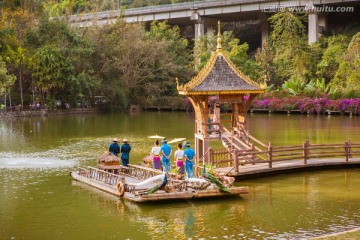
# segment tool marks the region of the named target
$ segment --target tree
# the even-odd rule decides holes
[[[26,55],[27,50],[19,46],[14,50],[12,50],[9,46],[8,51],[8,62],[12,63],[13,65],[13,69],[18,71],[17,72],[17,76],[19,81],[20,90],[21,106],[24,106],[23,89],[23,72],[25,68],[28,64],[29,59]]]
[[[274,57],[273,59],[273,63],[276,69],[272,78],[273,82],[270,84],[274,84],[277,86],[281,85],[285,80],[296,79],[296,81],[307,81],[306,77],[308,73],[308,67],[310,60],[308,48],[306,41],[305,28],[300,18],[293,13],[288,11],[282,11],[269,18],[273,30],[270,35],[270,47]]]
[[[349,43],[349,38],[345,35],[340,35],[333,35],[326,39],[326,43],[327,47],[323,50],[323,54],[320,62],[318,62],[316,75],[320,78],[324,78],[328,84],[334,77],[338,69],[346,54],[346,49]]]
[[[255,56],[256,61],[260,67],[260,75],[262,79],[267,81],[271,83],[274,83],[274,79],[271,78],[276,74],[274,74],[275,68],[272,61],[274,56],[273,57],[273,53],[271,50],[267,41],[263,44],[262,48],[258,48],[256,53]]]
[[[33,63],[33,74],[36,79],[35,84],[39,89],[46,94],[50,94],[49,99],[53,99],[55,93],[52,91],[57,88],[61,89],[64,87],[66,79],[70,77],[70,73],[73,68],[68,58],[61,53],[60,49],[55,46],[51,45],[46,45],[37,50],[34,56]]]
[[[71,28],[66,21],[56,20],[49,21],[48,17],[44,17],[39,20],[39,25],[30,30],[26,36],[26,44],[32,49],[34,57],[33,60],[33,75],[34,79],[33,86],[43,91],[43,99],[46,94],[51,102],[46,103],[49,107],[54,103],[54,99],[69,103],[73,105],[78,102],[85,102],[90,101],[101,81],[96,74],[94,60],[97,56],[94,53],[94,38],[83,36],[88,29],[75,28]]]
[[[10,90],[11,87],[14,83],[16,78],[12,75],[9,75],[6,68],[6,64],[2,59],[0,56],[0,93],[4,93],[5,97],[4,95],[5,110],[6,109],[7,101],[7,94]]]
[[[341,88],[345,92],[349,93],[354,92],[358,97],[360,94],[360,32],[352,37],[351,41],[348,46],[342,61],[341,62],[339,67],[337,70],[331,85]]]
[[[171,27],[165,23],[152,23],[147,33],[143,24],[128,24],[120,19],[115,25],[105,27],[89,33],[91,38],[95,39],[96,45],[93,60],[94,71],[102,82],[100,88],[101,95],[107,96],[108,106],[111,110],[127,108],[128,104],[152,104],[159,100],[164,96],[176,96],[176,92],[175,77],[184,78],[190,76],[188,66],[190,61],[188,56],[187,43],[185,39],[181,38],[178,27]]]

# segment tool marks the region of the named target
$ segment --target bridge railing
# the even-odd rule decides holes
[[[272,169],[272,164],[275,162],[294,160],[304,161],[302,163],[306,165],[309,159],[314,160],[328,158],[343,158],[346,163],[352,158],[356,157],[360,157],[360,143],[353,143],[349,141],[344,143],[328,144],[311,144],[307,141],[301,145],[281,146],[273,146],[270,142],[266,150],[261,151],[241,150],[236,149],[232,151],[222,150],[211,150],[210,155],[211,162],[216,168],[229,167],[233,167],[238,172],[240,167],[249,164],[268,163],[268,167]]]

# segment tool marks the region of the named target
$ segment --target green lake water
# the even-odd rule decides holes
[[[133,149],[130,156],[130,163],[138,163],[151,149],[154,141],[146,137],[155,134],[166,136],[169,140],[180,137],[186,137],[193,144],[194,118],[193,113],[164,113],[153,112],[133,114],[105,114],[73,115],[42,118],[20,118],[0,122],[0,239],[196,239],[302,239],[340,231],[360,226],[360,169],[343,169],[302,172],[236,182],[238,186],[245,185],[250,187],[250,194],[228,199],[167,202],[146,204],[135,204],[94,189],[71,179],[68,172],[80,166],[94,166],[98,155],[106,151],[111,139],[115,137],[129,139]],[[343,142],[347,141],[360,142],[360,118],[344,116],[268,115],[255,114],[248,116],[248,127],[254,136],[266,143],[270,141],[275,145],[285,145],[300,144],[308,139],[310,143]]]

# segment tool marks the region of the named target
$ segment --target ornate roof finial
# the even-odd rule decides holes
[[[222,48],[221,40],[220,25],[220,21],[218,21],[218,31],[217,46],[217,52],[221,52]]]

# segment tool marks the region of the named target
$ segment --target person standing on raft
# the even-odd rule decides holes
[[[194,177],[194,173],[193,166],[195,158],[195,152],[194,150],[190,148],[190,144],[188,141],[186,144],[186,151],[185,149],[184,154],[186,161],[186,170],[188,177],[189,178]]]
[[[121,154],[122,165],[126,167],[127,167],[127,166],[129,162],[129,155],[131,150],[131,146],[129,144],[127,139],[123,139],[123,143],[121,147],[121,151],[122,155]]]
[[[118,156],[118,155],[120,152],[120,146],[118,144],[118,139],[116,138],[114,138],[112,143],[109,146],[109,152],[116,156]]]
[[[184,160],[183,161],[184,155],[184,150],[182,150],[182,143],[179,143],[178,145],[178,149],[179,150],[175,151],[174,156],[176,160],[176,166],[178,169],[178,175],[179,179],[182,179],[184,177],[185,173]]]
[[[153,166],[154,169],[160,169],[161,167],[160,157],[161,147],[159,145],[159,140],[156,140],[155,145],[152,149],[150,155],[152,156]]]
[[[162,142],[163,144],[161,148],[162,154],[163,154],[162,158],[163,170],[165,172],[171,172],[171,169],[170,156],[172,152],[172,150],[171,146],[167,144],[167,141],[165,137]]]

